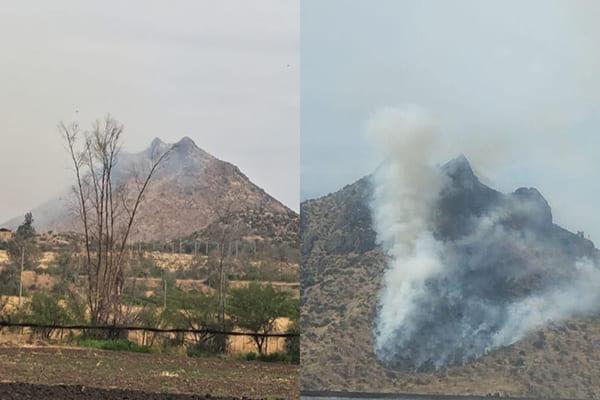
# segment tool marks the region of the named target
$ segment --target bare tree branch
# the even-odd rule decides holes
[[[149,169],[132,195],[128,191],[127,181],[115,182],[114,175],[120,149],[120,140],[124,127],[108,114],[103,120],[93,123],[91,132],[84,132],[81,148],[78,147],[80,133],[78,125],[74,123],[67,125],[60,123],[59,129],[66,143],[75,171],[76,183],[74,187],[78,200],[78,211],[83,227],[86,254],[85,269],[88,275],[88,303],[92,324],[107,324],[110,320],[115,327],[122,318],[122,300],[124,281],[124,267],[126,260],[128,238],[134,225],[136,214],[142,202],[144,193],[159,166],[171,152],[171,147],[151,161]]]

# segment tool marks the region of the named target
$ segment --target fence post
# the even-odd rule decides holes
[[[22,276],[24,264],[24,246],[22,246],[22,250],[21,265],[20,269],[19,288],[19,292],[18,305],[19,309],[21,307],[22,289]]]
[[[167,302],[167,281],[165,277],[164,280],[164,291],[163,306],[166,310]]]

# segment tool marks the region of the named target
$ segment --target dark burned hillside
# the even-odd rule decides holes
[[[600,344],[596,339],[600,333],[600,318],[582,317],[552,324],[532,332],[516,343],[492,352],[482,358],[428,372],[402,372],[402,365],[383,365],[375,356],[373,348],[374,319],[387,258],[375,243],[375,233],[372,228],[369,206],[372,188],[368,176],[328,196],[301,204],[301,244],[302,330],[302,390],[329,390],[406,392],[458,394],[567,397],[594,398],[600,395],[600,374],[595,366],[600,360]],[[468,251],[485,249],[491,255],[467,277],[482,283],[472,294],[502,303],[553,287],[571,276],[575,261],[582,257],[598,262],[598,252],[591,242],[554,224],[549,205],[538,191],[532,188],[521,188],[510,194],[502,194],[480,183],[465,159],[459,158],[444,166],[453,183],[442,196],[435,215],[436,235],[446,240],[468,237],[477,227],[473,223],[481,216],[492,211],[498,215],[498,227],[516,237],[498,246],[492,237],[479,239],[476,243],[458,243],[475,247]],[[459,246],[453,263],[465,266],[476,261],[461,256],[463,248]],[[440,324],[440,328],[451,330],[452,326]]]

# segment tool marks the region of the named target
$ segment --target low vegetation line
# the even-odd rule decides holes
[[[224,331],[208,329],[194,329],[172,328],[138,327],[140,326],[101,326],[79,325],[63,325],[10,322],[0,321],[0,327],[16,327],[39,328],[75,330],[121,330],[142,331],[146,331],[164,333],[192,333],[240,336],[248,336],[253,337],[257,336],[262,337],[298,337],[299,333],[254,333],[230,331]]]
[[[125,351],[143,353],[150,353],[151,351],[149,346],[138,345],[138,344],[125,339],[103,340],[85,339],[81,339],[76,342],[77,346],[89,348],[94,348],[103,350],[118,351]]]

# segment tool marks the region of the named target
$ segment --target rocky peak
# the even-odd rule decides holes
[[[174,145],[177,147],[187,149],[193,148],[197,148],[197,147],[195,143],[192,139],[187,136],[184,136],[184,137]]]
[[[180,140],[173,145],[176,158],[190,158],[190,160],[197,160],[195,161],[214,159],[211,155],[197,146],[195,142],[189,137],[185,136]]]
[[[470,233],[473,227],[470,221],[488,212],[499,204],[501,198],[501,194],[481,183],[473,172],[469,162],[464,155],[460,156],[448,162],[441,167],[442,172],[449,178],[441,192],[439,200],[433,212],[433,219],[439,237],[446,239],[453,239]]]
[[[451,160],[441,167],[445,174],[453,180],[455,186],[457,184],[465,188],[471,188],[480,182],[475,175],[467,158],[462,154]]]
[[[537,189],[532,187],[528,188],[522,187],[514,191],[513,195],[521,199],[530,201],[541,204],[545,206],[550,207],[545,199]]]
[[[532,227],[549,227],[552,223],[552,215],[550,206],[546,200],[537,189],[521,187],[508,196],[512,201],[512,219],[520,222],[518,226],[530,225]]]
[[[150,145],[150,149],[155,148],[159,146],[163,146],[167,144],[160,139],[161,138],[155,137],[152,141]]]
[[[157,157],[164,153],[168,149],[169,145],[161,140],[159,137],[155,137],[152,141],[149,147],[144,151],[141,154],[152,159]],[[129,155],[125,157],[130,157],[129,153],[121,153]]]

